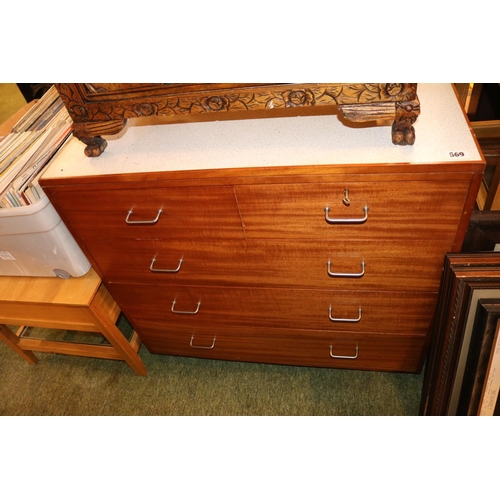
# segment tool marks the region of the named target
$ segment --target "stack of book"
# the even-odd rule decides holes
[[[43,96],[14,126],[11,132],[0,141],[0,208],[10,208],[31,205],[41,198],[43,194],[38,181],[48,163],[53,156],[71,135],[72,121],[55,87],[51,87]]]

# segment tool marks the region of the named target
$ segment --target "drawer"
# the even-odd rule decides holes
[[[405,182],[403,178],[400,182],[367,182],[308,184],[239,185],[235,187],[238,203],[247,238],[278,238],[348,240],[357,239],[427,239],[452,241],[459,223],[468,189],[468,181],[454,180],[447,182],[411,181]],[[344,201],[346,188],[348,191],[348,201]]]
[[[167,323],[173,328],[181,330],[197,327],[201,330],[217,328],[224,332],[236,327],[256,327],[304,329],[337,331],[344,330],[353,332],[362,331],[388,333],[411,333],[425,335],[430,324],[437,297],[435,293],[341,291],[335,292],[318,289],[189,287],[146,285],[121,285],[109,283],[108,288],[126,316],[138,326],[144,318],[159,324]]]
[[[80,238],[168,238],[172,237],[187,238],[195,236],[203,238],[243,238],[242,226],[232,187],[219,187],[196,187],[123,189],[58,192],[54,194],[56,204]]]
[[[215,359],[330,368],[410,372],[416,373],[421,371],[423,361],[424,337],[417,335],[388,335],[368,333],[331,332],[276,329],[234,328],[229,332],[209,331],[199,332],[195,329],[179,332],[166,325],[150,325],[141,330],[141,338],[151,353]]]
[[[316,241],[274,240],[206,240],[191,239],[176,240],[88,239],[84,242],[109,282],[123,282],[194,285],[203,284],[218,286],[231,285],[241,286],[312,287],[355,290],[410,290],[421,291],[438,290],[444,254],[451,249],[445,241],[417,240],[400,241],[396,240],[320,242]]]

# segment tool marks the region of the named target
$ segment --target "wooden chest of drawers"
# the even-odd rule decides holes
[[[380,128],[349,131],[335,126],[334,117],[305,117],[138,127],[132,127],[99,158],[85,158],[75,138],[55,159],[40,183],[150,352],[176,355],[325,367],[419,372],[425,359],[445,252],[460,250],[485,164],[450,85],[422,85],[420,100],[433,101],[428,117],[422,112],[418,144],[409,149],[376,142]],[[443,128],[443,112],[448,113],[452,129]]]

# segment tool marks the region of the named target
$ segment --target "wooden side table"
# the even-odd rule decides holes
[[[0,338],[30,364],[35,364],[37,359],[32,351],[38,351],[119,360],[125,361],[137,375],[145,376],[148,372],[138,354],[141,341],[135,330],[129,342],[115,325],[121,310],[92,268],[85,276],[66,280],[49,277],[0,277]],[[81,332],[98,332],[106,338],[111,345],[94,345],[23,337],[22,333],[27,326],[56,329],[75,330]],[[21,325],[15,334],[7,325]]]

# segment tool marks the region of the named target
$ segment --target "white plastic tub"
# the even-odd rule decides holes
[[[9,276],[49,276],[66,278],[83,276],[89,271],[91,266],[89,262],[45,194],[34,204],[23,207],[0,209],[0,275]]]

